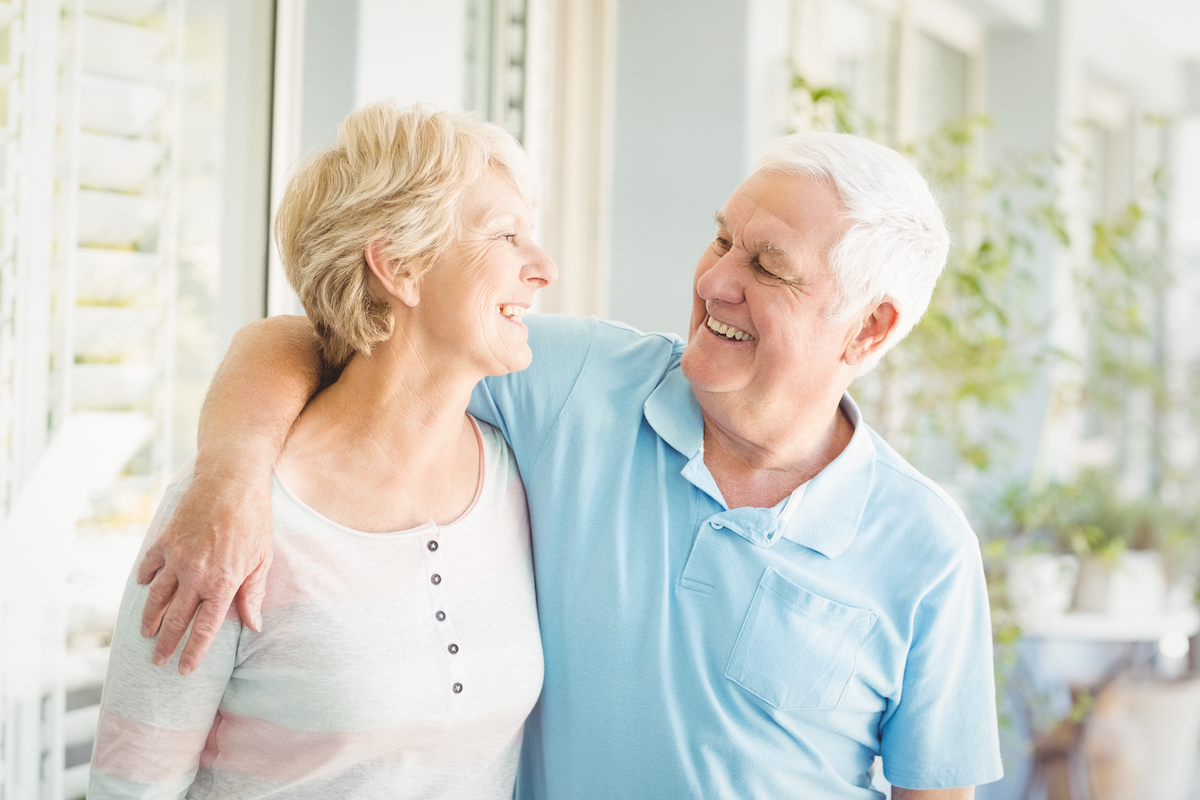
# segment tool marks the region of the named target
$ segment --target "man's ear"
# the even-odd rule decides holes
[[[376,236],[369,241],[364,250],[364,257],[374,277],[378,289],[409,307],[415,307],[420,301],[417,279],[413,277],[410,271],[398,259],[389,259],[386,255],[383,236]]]
[[[885,297],[873,307],[864,312],[858,329],[848,342],[843,356],[846,363],[853,366],[862,364],[879,351],[895,330],[900,313],[893,298]]]

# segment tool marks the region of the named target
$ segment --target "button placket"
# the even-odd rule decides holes
[[[444,547],[437,537],[439,531],[435,530],[424,543],[424,557],[434,611],[433,621],[442,644],[447,665],[446,678],[446,689],[452,709],[460,709],[451,713],[457,716],[466,709],[456,700],[468,692],[465,677],[465,664],[453,623],[453,610],[449,606],[446,587],[452,582],[445,576]]]
[[[768,510],[749,507],[742,507],[720,512],[711,516],[706,521],[715,532],[727,530],[745,539],[752,544],[759,547],[770,547],[778,540],[782,525],[779,519]]]

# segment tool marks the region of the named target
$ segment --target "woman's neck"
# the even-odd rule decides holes
[[[366,531],[402,530],[430,520],[445,524],[460,515],[469,505],[477,485],[479,451],[473,427],[465,414],[472,390],[479,377],[442,358],[426,358],[399,335],[377,347],[370,357],[355,354],[337,381],[314,397],[295,422],[277,468],[281,477],[301,499],[319,513],[349,527]]]

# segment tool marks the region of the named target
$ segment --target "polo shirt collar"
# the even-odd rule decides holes
[[[839,407],[855,429],[852,438],[843,452],[806,484],[804,491],[789,499],[781,537],[767,536],[759,543],[767,546],[783,538],[834,559],[847,549],[856,534],[871,491],[876,459],[876,451],[867,426],[862,423],[860,410],[848,394],[844,394]],[[703,438],[703,415],[690,383],[676,365],[643,404],[645,418],[661,439],[689,460],[683,471],[684,477],[723,506],[728,507],[701,457]],[[731,515],[739,509],[724,512]]]
[[[700,405],[694,394],[690,383],[684,376],[680,367],[674,366],[644,403],[644,415],[659,437],[681,454],[690,459],[699,454],[703,441],[703,418]]]
[[[690,383],[683,375],[680,367],[676,365],[650,395],[644,403],[644,416],[661,439],[689,460],[680,472],[683,477],[727,510],[727,504],[713,478],[703,461],[703,417],[701,408]]]
[[[867,425],[863,424],[859,409],[848,394],[844,394],[839,408],[854,427],[852,438],[842,452],[828,465],[808,482],[807,488],[785,526],[781,537],[835,559],[847,549],[857,532],[872,489],[876,458],[876,451]]]

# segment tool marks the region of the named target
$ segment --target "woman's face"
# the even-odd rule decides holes
[[[522,319],[537,290],[555,281],[558,273],[555,263],[531,240],[532,210],[508,181],[490,171],[465,194],[461,206],[462,233],[458,241],[418,281],[422,322],[439,350],[456,353],[481,369],[484,376],[525,369],[533,358],[527,342],[528,331]]]

